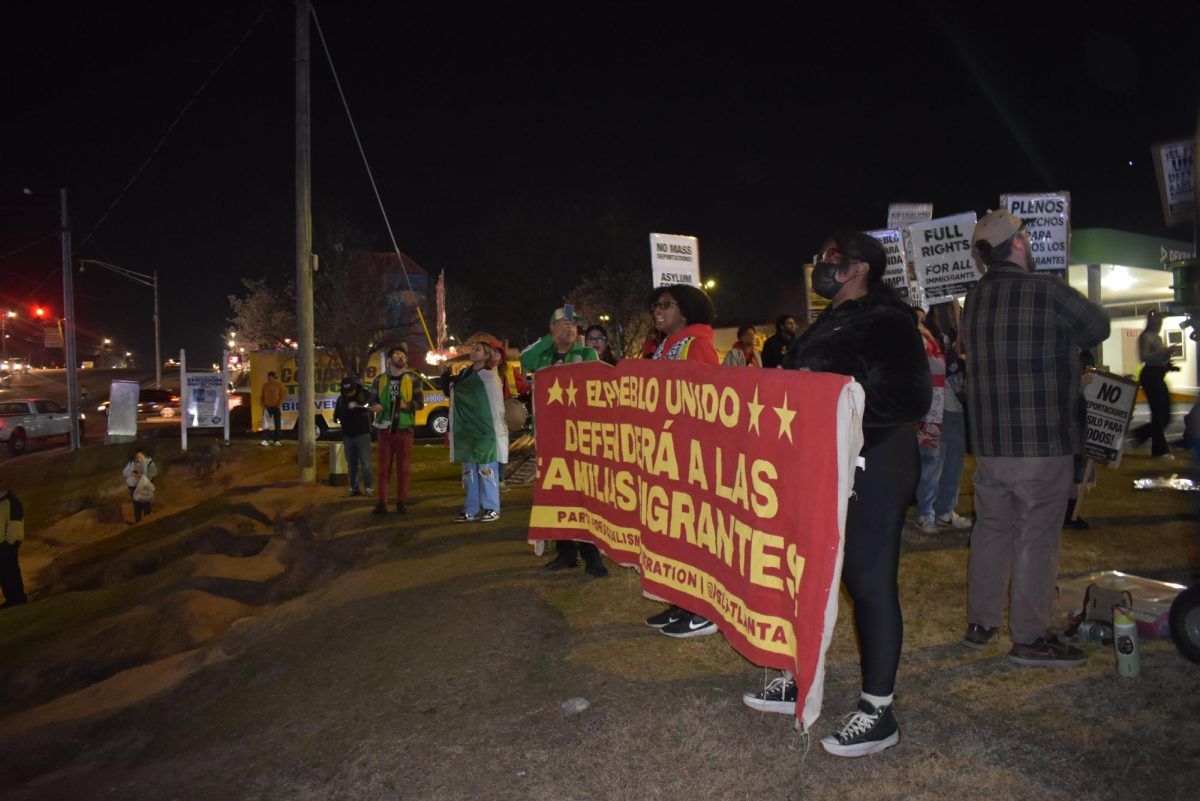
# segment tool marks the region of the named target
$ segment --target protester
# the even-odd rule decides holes
[[[263,438],[260,444],[264,446],[271,444],[281,446],[280,436],[281,430],[281,408],[286,396],[286,389],[278,379],[277,375],[273,370],[267,373],[267,381],[262,385],[260,396],[265,415],[269,415],[273,425],[273,440],[269,442],[267,427],[263,427]]]
[[[838,756],[855,757],[883,751],[899,742],[899,729],[893,712],[894,688],[903,638],[903,621],[899,601],[898,574],[901,531],[918,477],[918,454],[913,423],[923,417],[931,404],[931,375],[914,313],[882,279],[888,261],[881,243],[863,232],[837,232],[814,258],[813,289],[831,304],[790,349],[785,367],[853,376],[863,387],[867,401],[863,422],[864,444],[847,508],[841,578],[853,602],[853,615],[860,654],[861,692],[857,710],[846,717],[840,730],[820,740],[825,751]],[[795,714],[796,685],[787,673],[762,691],[744,696],[745,704],[759,710]]]
[[[443,385],[450,396],[450,439],[451,459],[462,464],[462,481],[466,492],[465,505],[455,522],[491,522],[499,519],[500,505],[499,491],[500,463],[507,461],[508,432],[505,424],[500,381],[494,369],[488,366],[501,343],[489,334],[477,333],[468,340],[470,365],[451,378],[446,370],[443,374]]]
[[[915,424],[920,466],[920,474],[916,492],[916,526],[922,533],[935,534],[939,529],[933,510],[934,499],[938,489],[940,475],[939,454],[944,405],[946,362],[937,339],[926,325],[926,312],[919,308],[915,310],[930,372],[932,390],[930,407],[924,418]]]
[[[762,360],[760,352],[754,347],[756,332],[754,326],[746,325],[739,328],[737,332],[737,340],[726,355],[722,362],[725,366],[748,367],[762,367]]]
[[[28,603],[19,564],[19,552],[24,536],[24,515],[22,503],[8,488],[0,487],[0,590],[5,598],[0,608],[8,608]]]
[[[584,336],[584,344],[596,351],[599,360],[611,365],[615,365],[619,359],[611,347],[607,330],[603,325],[593,324],[585,329]]]
[[[974,477],[976,518],[969,551],[967,629],[961,644],[980,650],[998,635],[1007,597],[1012,646],[1007,659],[1019,665],[1071,666],[1084,664],[1087,656],[1079,649],[1061,642],[1051,632],[1061,531],[1072,475],[1073,456],[1081,452],[1082,437],[1077,413],[1080,349],[1094,347],[1109,336],[1107,313],[1054,275],[1036,274],[1029,237],[1020,219],[1003,209],[985,214],[973,232],[974,254],[986,274],[967,294],[964,325],[968,358],[967,393],[971,439],[977,463]]]
[[[369,393],[353,377],[347,376],[340,382],[340,392],[333,414],[333,421],[341,425],[343,446],[349,473],[349,496],[355,497],[365,494],[368,498],[374,494],[371,464],[371,448],[370,431],[372,419],[369,407]],[[360,465],[362,475],[360,488]]]
[[[420,376],[407,369],[407,344],[401,343],[388,349],[385,369],[375,378],[369,396],[370,409],[375,415],[374,425],[377,431],[378,449],[378,481],[379,499],[373,511],[374,514],[386,514],[388,491],[393,465],[396,472],[396,512],[405,513],[409,487],[411,455],[416,412],[425,406]]]
[[[961,475],[964,467],[966,449],[965,409],[963,402],[965,395],[965,364],[959,332],[961,325],[961,307],[956,299],[932,305],[926,319],[926,326],[938,341],[942,350],[946,373],[943,397],[943,408],[937,458],[938,481],[932,507],[936,524],[939,528],[970,529],[973,523],[957,513]]]
[[[496,370],[499,378],[505,399],[527,395],[530,391],[530,387],[517,370],[513,370],[509,364],[507,350],[499,340],[494,340],[492,344],[492,352],[488,361],[487,368]]]
[[[1170,457],[1170,450],[1165,435],[1165,430],[1170,420],[1170,398],[1166,380],[1166,373],[1178,370],[1171,362],[1171,352],[1161,337],[1163,314],[1157,309],[1151,309],[1147,315],[1146,326],[1137,339],[1139,359],[1143,364],[1140,375],[1140,383],[1149,407],[1150,422],[1133,429],[1135,447],[1139,447],[1149,439],[1151,443],[1151,456],[1156,457]]]
[[[520,358],[522,368],[537,380],[537,372],[560,365],[598,360],[596,351],[577,341],[576,322],[572,307],[561,307],[552,312],[549,325],[549,333],[522,351]],[[584,559],[586,572],[596,577],[605,577],[608,573],[598,549],[593,543],[568,540],[556,540],[556,557],[544,566],[546,570],[554,571],[577,567],[580,555]]]
[[[157,468],[153,461],[142,449],[138,449],[122,471],[128,488],[133,506],[135,524],[151,512],[151,507],[154,497],[154,486],[151,482],[158,474]],[[148,485],[141,483],[144,477]]]
[[[798,335],[798,326],[796,318],[790,315],[783,315],[776,320],[776,332],[764,342],[761,354],[762,366],[766,368],[776,368],[783,367],[786,358],[791,347]]]
[[[713,304],[705,292],[693,286],[680,284],[657,287],[647,298],[659,338],[653,359],[689,360],[704,364],[718,365],[718,358],[714,345],[711,324],[715,316]],[[681,638],[718,634],[718,628],[711,620],[676,605],[670,605],[667,609],[646,619],[645,623],[669,636]]]

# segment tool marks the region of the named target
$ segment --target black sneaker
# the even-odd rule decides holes
[[[999,631],[998,627],[985,628],[984,626],[973,623],[969,625],[967,630],[961,641],[961,645],[977,650],[981,650],[998,635]]]
[[[1087,662],[1087,655],[1080,649],[1061,642],[1054,636],[1037,638],[1034,642],[1027,644],[1014,644],[1007,656],[1009,661],[1024,666],[1069,667],[1081,666]]]
[[[499,520],[500,515],[497,511],[490,509],[484,509],[479,517],[482,522],[493,522]]]
[[[464,511],[459,514],[455,519],[455,522],[463,523],[466,522],[472,522],[478,520],[478,515],[470,514]]]
[[[716,634],[719,630],[715,623],[700,615],[693,613],[687,613],[683,618],[662,628],[662,633],[677,638],[686,638]]]
[[[842,728],[838,731],[822,738],[821,744],[825,751],[836,756],[851,758],[864,756],[880,752],[899,743],[899,730],[890,705],[877,708],[863,698],[859,700],[859,710],[844,717]]]
[[[677,606],[671,605],[664,611],[650,617],[645,620],[646,625],[655,628],[661,629],[685,617],[689,613]]]
[[[579,563],[578,557],[573,556],[565,557],[561,554],[545,565],[543,569],[549,571],[556,571],[564,569],[568,569],[578,567]]]
[[[375,506],[372,511],[373,514],[380,515],[387,514],[387,508],[383,501],[379,501]]]
[[[585,567],[585,572],[594,577],[600,578],[608,576],[609,571],[598,556],[595,559],[588,562]]]
[[[756,693],[744,693],[743,702],[749,707],[759,711],[795,715],[797,695],[797,687],[793,679],[781,675],[768,683],[764,689]]]
[[[398,501],[396,504],[396,509],[397,513],[404,514],[406,513],[406,507],[404,501]]]

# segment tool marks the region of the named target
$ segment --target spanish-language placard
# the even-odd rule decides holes
[[[1054,270],[1065,271],[1069,265],[1070,223],[1070,192],[1062,191],[1052,193],[1006,194],[1000,196],[1001,206],[1022,220],[1023,225],[1028,234],[1035,263],[1037,270]]]
[[[1114,468],[1119,466],[1138,389],[1136,382],[1106,372],[1091,370],[1085,376],[1082,392],[1086,405],[1086,422],[1084,452],[1085,456]]]

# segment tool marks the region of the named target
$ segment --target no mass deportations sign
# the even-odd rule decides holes
[[[697,287],[701,287],[699,267],[698,238],[690,236],[650,233],[650,243],[652,266],[652,281],[654,287],[677,284],[689,284]]]
[[[756,664],[793,671],[799,686],[798,714],[806,728],[820,715],[824,654],[836,619],[840,557],[846,509],[862,439],[863,390],[848,376],[794,371],[750,371],[678,361],[625,359],[614,367],[599,362],[564,365],[539,373],[534,392],[534,415],[538,423],[538,467],[529,535],[530,541],[567,539],[594,542],[616,562],[639,569],[644,593],[713,619],[734,648]],[[804,464],[803,492],[797,491],[796,464]]]
[[[1001,195],[1000,202],[1002,207],[1021,219],[1028,234],[1037,270],[1067,270],[1069,263],[1070,214],[1070,192],[1062,191],[1053,193],[1009,194]]]
[[[963,295],[981,276],[971,252],[971,239],[977,219],[972,211],[911,225],[908,229],[912,249],[913,263],[918,285],[924,293],[925,301],[930,305],[947,301]]]

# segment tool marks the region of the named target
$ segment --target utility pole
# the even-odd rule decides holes
[[[295,175],[296,191],[296,271],[298,340],[299,344],[297,364],[298,404],[296,429],[298,434],[300,479],[302,483],[316,483],[316,461],[314,424],[315,394],[314,380],[315,368],[313,295],[311,245],[312,237],[311,212],[310,86],[309,28],[310,0],[296,0],[296,38],[295,61],[296,95],[295,141],[296,151]]]
[[[77,364],[75,333],[70,219],[68,209],[67,191],[64,187],[60,192],[61,220],[61,238],[64,304],[63,336],[67,375],[68,410],[70,421],[70,450],[77,450],[80,446],[78,383],[76,374]]]

